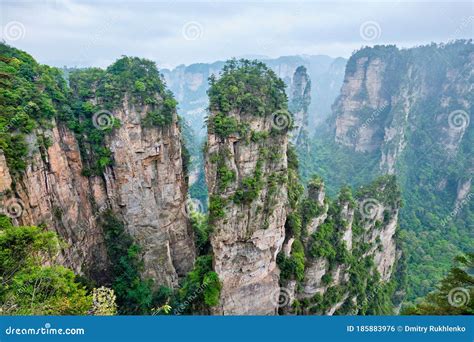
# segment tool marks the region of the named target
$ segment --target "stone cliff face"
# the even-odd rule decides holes
[[[276,313],[277,304],[270,294],[278,291],[279,272],[276,263],[276,256],[281,249],[284,238],[284,226],[286,218],[286,187],[279,187],[273,194],[271,189],[264,187],[250,204],[237,204],[229,201],[245,179],[253,176],[257,169],[261,169],[263,184],[267,183],[270,177],[278,177],[285,174],[287,160],[283,158],[277,163],[261,162],[261,148],[273,146],[278,148],[278,153],[286,154],[286,137],[270,138],[265,144],[255,143],[246,144],[242,139],[235,137],[223,142],[210,133],[208,140],[208,155],[230,152],[226,162],[236,174],[235,184],[223,191],[216,186],[217,167],[208,160],[206,164],[206,177],[208,181],[210,196],[219,195],[229,202],[225,207],[225,216],[216,222],[212,243],[214,254],[214,267],[222,282],[221,301],[217,312],[224,314],[254,314],[267,315]],[[271,128],[271,118],[253,119],[247,116],[240,116],[240,120],[249,123],[251,127],[268,132]]]
[[[428,128],[428,124],[424,122],[429,116],[434,126],[433,136],[437,138],[433,143],[440,144],[446,149],[445,158],[452,158],[459,149],[469,125],[469,119],[472,102],[471,78],[463,71],[471,70],[474,64],[474,50],[470,41],[443,46],[431,46],[402,50],[392,46],[361,50],[352,56],[347,66],[345,79],[339,96],[333,107],[335,118],[335,141],[360,152],[368,152],[381,151],[380,168],[383,172],[395,173],[397,161],[406,148],[411,148],[413,132]],[[428,58],[422,58],[425,54],[438,62],[439,70],[430,70],[434,62]],[[448,58],[453,58],[457,63],[447,63]],[[424,111],[432,107],[429,113]]]
[[[157,285],[178,286],[178,277],[183,276],[192,268],[195,256],[193,235],[186,214],[185,206],[187,186],[183,168],[180,131],[176,111],[169,113],[168,124],[158,127],[145,124],[145,117],[165,100],[164,90],[151,91],[146,105],[132,100],[132,96],[127,91],[115,97],[116,105],[106,111],[107,101],[100,91],[100,84],[112,76],[112,72],[108,69],[86,86],[87,96],[75,94],[74,101],[81,101],[80,110],[94,106],[97,115],[87,118],[81,113],[67,122],[76,122],[75,127],[94,127],[89,121],[94,121],[95,128],[74,132],[63,122],[53,119],[47,128],[37,128],[26,136],[29,154],[24,173],[12,176],[3,154],[0,155],[1,190],[3,207],[11,211],[20,210],[12,213],[14,223],[24,225],[44,225],[55,232],[68,244],[61,251],[59,262],[79,273],[100,281],[107,281],[108,266],[118,260],[108,260],[103,232],[98,219],[105,210],[112,210],[115,215],[124,222],[126,231],[141,248],[141,257],[144,262],[144,276],[153,279]],[[101,172],[90,173],[92,151],[107,151],[107,161]],[[92,145],[102,133],[105,137],[101,145]],[[79,82],[73,86],[73,92],[81,93]],[[159,78],[158,71],[151,69],[150,73]],[[112,127],[113,122],[121,123]]]
[[[113,154],[114,166],[107,169],[104,175],[107,198],[112,199],[111,204],[124,220],[127,230],[143,250],[144,275],[153,279],[159,284],[165,284],[171,287],[177,286],[178,276],[183,276],[192,269],[194,258],[194,243],[185,208],[187,185],[184,177],[181,152],[180,131],[175,113],[171,124],[162,128],[150,128],[142,126],[142,120],[152,108],[130,106],[125,99],[123,108],[113,111],[113,116],[121,121],[121,127],[115,130],[106,141]]]
[[[331,120],[332,132],[326,139],[325,145],[341,154],[340,159],[359,163],[359,167],[340,173],[332,179],[325,174],[328,185],[335,180],[358,186],[364,177],[382,174],[396,174],[400,180],[405,206],[400,213],[401,227],[416,234],[407,243],[412,264],[408,271],[416,296],[423,296],[433,290],[450,260],[457,254],[466,252],[472,241],[469,226],[473,208],[468,199],[472,191],[474,131],[471,118],[474,100],[472,70],[474,66],[474,46],[471,40],[460,40],[445,44],[435,44],[400,50],[394,46],[380,46],[362,49],[354,54],[347,63],[346,74],[340,95],[334,104]],[[436,243],[449,244],[451,252],[447,254],[437,253],[431,246]],[[426,258],[432,260],[434,268],[426,265]],[[422,280],[421,274],[428,274]]]
[[[373,151],[380,146],[380,133],[378,136],[376,131],[382,129],[374,125],[364,125],[364,118],[368,121],[370,117],[366,118],[361,116],[360,112],[365,110],[375,112],[377,109],[386,107],[389,101],[380,94],[383,74],[385,70],[386,66],[382,60],[377,58],[369,62],[368,57],[361,57],[355,61],[356,66],[353,74],[347,74],[342,87],[340,96],[334,105],[336,113],[342,113],[336,117],[336,129],[335,138],[338,143],[348,146],[352,146],[356,151],[367,152]],[[362,101],[357,97],[366,94],[366,97]],[[372,120],[376,119],[378,115],[375,113]],[[353,129],[358,129],[355,133]]]
[[[95,194],[104,195],[100,180],[96,178],[89,179],[81,175],[83,167],[78,145],[73,133],[60,124],[53,123],[53,128],[46,131],[41,130],[28,136],[29,162],[23,176],[19,179],[12,178],[4,158],[0,158],[0,168],[3,174],[1,192],[7,194],[3,199],[3,205],[5,209],[17,207],[19,211],[11,216],[15,224],[24,225],[37,225],[44,224],[50,229],[56,231],[67,244],[59,257],[59,261],[79,273],[86,274],[94,278],[99,279],[105,275],[108,263],[103,233],[95,220],[97,208],[91,203],[90,198],[96,196]],[[51,146],[46,149],[38,145],[38,136],[48,136],[52,142]]]
[[[304,66],[300,66],[295,71],[292,82],[290,94],[289,110],[293,113],[295,129],[291,132],[293,144],[300,145],[306,142],[308,138],[308,126],[309,114],[308,112],[311,101],[311,81]]]
[[[302,240],[305,255],[304,274],[299,280],[282,280],[283,312],[297,314],[319,314],[332,315],[336,313],[345,314],[390,313],[390,302],[384,312],[376,309],[386,305],[378,301],[369,284],[376,283],[382,293],[388,290],[381,290],[391,282],[400,253],[396,246],[395,235],[398,221],[399,193],[393,178],[381,178],[371,185],[360,190],[354,199],[348,190],[343,190],[336,201],[332,203],[325,199],[324,184],[319,181],[309,185],[307,203],[314,205],[317,210],[309,219],[302,218],[308,223],[303,225]]]
[[[288,139],[286,133],[288,127],[276,126],[275,115],[270,112],[259,116],[254,110],[242,109],[221,113],[221,106],[215,106],[211,101],[211,113],[209,119],[209,131],[206,149],[206,176],[210,198],[210,218],[213,229],[211,240],[214,256],[214,268],[222,283],[220,302],[214,313],[232,315],[254,314],[259,315],[272,315],[277,313],[278,304],[273,295],[279,293],[279,270],[276,263],[276,256],[280,252],[285,236],[285,225],[287,210],[287,189],[285,183],[287,168],[286,158]],[[224,120],[233,121],[241,129],[226,136],[220,134],[219,124]],[[255,66],[260,78],[268,77],[273,80],[272,73],[258,65]],[[270,89],[264,88],[261,98],[270,98]],[[214,87],[218,89],[219,82],[226,82],[227,78],[225,73]],[[286,101],[281,84],[278,96]],[[280,114],[285,118],[289,115],[285,112]],[[269,81],[261,85],[268,88]],[[223,208],[218,214],[216,208]],[[241,71],[246,75],[245,67]],[[251,82],[245,87],[252,87]]]

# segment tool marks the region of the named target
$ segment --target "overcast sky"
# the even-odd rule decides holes
[[[177,0],[119,1],[96,1],[48,0],[40,1],[22,0],[10,1],[0,0],[1,38],[11,45],[27,51],[42,63],[58,66],[106,66],[122,55],[140,56],[155,60],[161,68],[200,62],[208,62],[225,59],[235,56],[264,55],[271,57],[300,54],[322,54],[347,57],[355,50],[365,45],[390,44],[406,47],[433,42],[444,42],[458,38],[472,38],[474,21],[473,2],[387,2],[277,1],[252,2],[248,1],[198,1],[186,2]]]

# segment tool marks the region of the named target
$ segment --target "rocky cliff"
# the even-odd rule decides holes
[[[208,131],[205,149],[206,179],[209,190],[209,215],[193,212],[186,199],[188,159],[183,147],[175,100],[167,89],[153,62],[124,56],[105,70],[96,68],[71,71],[68,86],[58,70],[37,64],[29,55],[2,44],[0,63],[0,104],[3,116],[0,122],[0,186],[2,210],[16,225],[36,225],[56,232],[64,243],[56,261],[97,284],[106,284],[116,290],[120,313],[153,313],[156,305],[171,305],[174,313],[239,314],[273,315],[277,314],[390,313],[394,287],[393,273],[399,255],[394,240],[400,197],[393,177],[386,178],[358,191],[353,199],[350,189],[343,189],[337,200],[331,201],[326,197],[322,180],[316,177],[309,183],[306,197],[298,176],[298,157],[288,140],[295,121],[288,108],[285,84],[269,67],[259,61],[231,60],[225,64],[219,77],[210,77]],[[309,79],[302,66],[295,78],[293,98],[299,98],[302,111],[294,112],[304,120],[309,102]]]
[[[395,46],[367,48],[355,53],[347,65],[346,74],[340,95],[334,105],[335,125],[335,141],[360,152],[380,151],[380,170],[391,174],[395,173],[397,161],[406,148],[412,146],[414,134],[428,126],[426,120],[432,121],[434,143],[442,145],[445,149],[446,159],[455,156],[468,130],[472,98],[472,78],[464,72],[472,69],[474,62],[474,49],[471,41],[462,41],[445,45],[435,45],[404,50],[398,50]],[[437,70],[432,69],[434,61],[438,66]],[[428,108],[432,109],[431,113],[424,114]]]
[[[308,196],[304,200],[300,208],[302,233],[296,234],[292,246],[293,251],[279,257],[283,272],[281,281],[282,289],[280,302],[283,303],[281,311],[285,313],[302,314],[387,314],[393,312],[393,302],[398,300],[395,291],[400,285],[394,275],[398,261],[401,255],[396,243],[395,233],[397,228],[400,199],[400,193],[393,177],[386,177],[358,190],[354,198],[349,188],[342,189],[337,199],[332,202],[325,197],[324,184],[319,178],[314,178],[308,186]],[[300,273],[291,273],[291,263],[295,263],[300,253],[304,253],[305,261]]]
[[[406,241],[414,264],[410,268],[411,283],[414,288],[411,297],[431,291],[448,267],[450,261],[456,254],[468,251],[473,241],[468,228],[473,209],[468,197],[471,192],[471,184],[473,169],[472,148],[474,141],[474,133],[471,122],[471,114],[474,101],[472,89],[472,70],[474,62],[474,46],[471,40],[461,40],[443,44],[434,44],[401,50],[394,46],[378,46],[362,49],[353,54],[347,64],[345,77],[340,95],[333,105],[333,115],[330,120],[332,131],[317,143],[320,158],[316,155],[313,167],[323,174],[330,188],[334,191],[341,184],[347,183],[357,186],[365,183],[367,179],[382,174],[396,174],[400,180],[405,207],[401,212],[401,227],[415,233]],[[442,245],[450,245],[448,254],[439,254],[433,246],[433,241]],[[425,262],[426,258],[434,260],[436,267]],[[428,273],[429,282],[418,275]],[[336,168],[340,170],[336,175],[331,171]],[[324,159],[325,152],[333,157]],[[353,168],[345,168],[349,163]]]
[[[260,63],[237,62],[227,65],[218,81],[211,82],[210,101],[209,131],[206,149],[206,176],[210,197],[210,218],[213,229],[211,240],[214,256],[214,268],[222,282],[220,302],[215,312],[221,314],[256,314],[265,315],[276,314],[278,306],[270,294],[278,292],[279,271],[276,262],[276,256],[281,249],[284,238],[287,207],[287,193],[285,184],[287,168],[286,158],[288,121],[288,114],[283,82],[277,79],[273,72]]]
[[[148,61],[124,57],[106,70],[94,69],[79,71],[70,75],[71,95],[60,77],[50,80],[47,67],[39,66],[26,54],[3,45],[2,50],[3,62],[8,68],[11,91],[21,90],[26,86],[33,90],[31,97],[19,100],[34,108],[39,96],[54,109],[54,118],[40,117],[44,112],[36,114],[36,123],[25,133],[13,126],[19,121],[12,117],[9,125],[3,127],[3,138],[16,137],[25,147],[25,152],[23,169],[17,167],[19,159],[15,157],[7,140],[2,140],[8,158],[0,157],[1,187],[3,206],[16,225],[43,225],[56,232],[68,244],[61,249],[60,262],[76,271],[98,281],[107,281],[109,265],[118,261],[109,260],[104,240],[105,233],[99,223],[102,213],[110,209],[125,225],[126,231],[141,248],[141,257],[144,262],[144,277],[152,278],[158,284],[174,287],[178,285],[178,277],[184,275],[192,268],[194,259],[194,241],[186,215],[185,206],[187,186],[183,168],[180,134],[172,98],[166,91],[154,64]],[[32,77],[23,71],[28,68],[37,75]],[[25,104],[9,101],[20,108]]]
[[[300,66],[295,71],[292,82],[290,92],[289,110],[292,112],[293,116],[295,129],[291,133],[293,143],[297,145],[307,144],[308,136],[309,107],[311,103],[311,81],[304,66]]]
[[[9,166],[4,158],[0,158],[0,168],[4,174],[1,191],[4,195],[3,200],[3,206],[16,225],[45,225],[50,229],[55,230],[68,245],[63,250],[58,260],[78,273],[87,274],[95,279],[100,278],[106,274],[108,262],[103,233],[95,220],[96,209],[89,200],[95,193],[104,194],[97,179],[88,179],[81,175],[82,165],[78,144],[73,133],[63,126],[51,121],[52,128],[43,130],[39,129],[29,134],[26,139],[29,152],[27,165],[23,175],[19,177],[11,176]],[[39,142],[40,138],[47,136],[52,144],[47,148]]]
[[[169,124],[161,128],[142,126],[142,120],[153,110],[153,106],[130,106],[126,97],[123,107],[112,112],[114,118],[120,120],[121,124],[106,140],[106,146],[110,146],[113,158],[113,166],[107,168],[104,173],[106,194],[114,209],[123,219],[127,230],[133,238],[142,248],[144,264],[144,276],[153,279],[158,283],[173,287],[177,286],[178,276],[184,276],[192,268],[194,260],[194,242],[187,216],[186,202],[187,184],[183,171],[181,150],[180,131],[175,112]]]

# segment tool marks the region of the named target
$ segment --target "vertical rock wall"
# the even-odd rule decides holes
[[[234,136],[222,140],[211,132],[208,137],[208,149],[206,161],[206,177],[209,187],[210,196],[220,196],[225,202],[225,216],[214,222],[214,233],[211,240],[214,253],[214,267],[222,282],[221,301],[217,312],[224,314],[255,314],[262,315],[275,314],[277,310],[277,303],[272,295],[279,292],[279,272],[276,262],[276,257],[282,246],[285,235],[287,196],[286,186],[281,184],[273,188],[269,186],[271,179],[285,178],[287,164],[286,157],[287,139],[286,135],[271,136],[261,142],[248,142],[244,137]],[[262,186],[256,198],[249,203],[234,203],[233,197],[245,181],[255,176],[260,171]],[[226,189],[219,189],[217,181],[218,165],[211,161],[212,157],[219,154],[226,155],[225,164],[237,175],[234,183]],[[229,113],[240,122],[248,123],[252,130],[269,133],[272,128],[272,117],[255,117],[251,115],[241,115]],[[270,150],[281,157],[273,162],[264,154]]]

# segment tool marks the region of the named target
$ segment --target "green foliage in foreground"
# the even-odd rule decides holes
[[[86,315],[92,307],[92,298],[81,284],[77,282],[74,273],[70,270],[61,266],[42,266],[46,261],[53,262],[59,247],[59,241],[54,233],[44,231],[38,227],[13,227],[5,216],[0,216],[0,314],[15,315]]]
[[[419,303],[414,306],[410,306],[406,307],[402,310],[402,314],[409,315],[474,315],[474,253],[469,253],[466,255],[462,255],[455,258],[456,265],[452,267],[449,273],[440,283],[437,289],[428,295]]]
[[[175,308],[174,312],[178,314],[187,314],[207,312],[208,308],[214,306],[218,305],[220,296],[221,284],[216,273],[212,269],[212,255],[205,255],[197,258],[195,264],[194,269],[188,273],[183,283],[178,291],[176,301],[174,305],[171,306]]]
[[[117,302],[119,309],[119,314],[145,314],[150,313],[154,303],[153,280],[143,280],[140,274],[143,269],[143,262],[141,261],[140,248],[126,232],[123,223],[115,217],[111,211],[107,211],[103,213],[102,224],[105,234],[105,240],[109,258],[112,260],[111,270],[112,282],[112,287],[117,297]]]
[[[117,311],[116,298],[115,294],[113,290],[102,286],[102,287],[94,289],[92,293],[93,306],[92,310],[94,315],[103,316],[107,316],[116,315]]]

